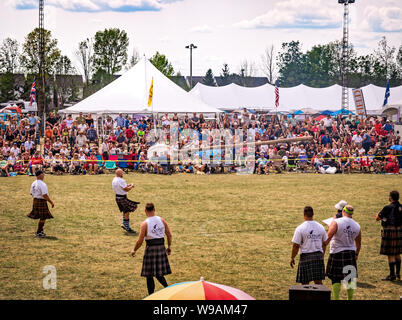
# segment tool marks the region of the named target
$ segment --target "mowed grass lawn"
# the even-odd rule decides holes
[[[135,230],[139,230],[139,222],[145,220],[144,207],[146,202],[155,202],[157,213],[169,223],[174,238],[170,260],[173,273],[166,278],[170,284],[201,279],[236,287],[261,300],[288,299],[288,288],[295,284],[296,270],[289,267],[293,231],[303,220],[303,207],[308,204],[314,208],[316,221],[326,219],[335,213],[334,204],[343,199],[355,207],[355,218],[362,227],[362,248],[358,263],[359,271],[358,288],[355,294],[355,299],[398,299],[402,293],[402,283],[389,283],[380,280],[389,271],[385,256],[379,256],[381,227],[374,217],[388,201],[388,194],[393,188],[402,191],[402,177],[385,175],[333,175],[289,174],[263,176],[251,175],[179,175],[169,176],[130,174],[125,176],[126,182],[135,184],[135,188],[128,197],[142,203],[130,220]],[[147,296],[145,279],[140,276],[144,245],[134,259],[129,255],[137,237],[126,234],[121,228],[121,215],[118,211],[111,186],[113,174],[97,176],[45,176],[55,208],[50,210],[56,218],[47,222],[45,228],[48,239],[34,238],[37,222],[25,217],[33,205],[29,189],[34,178],[25,176],[0,179],[0,299],[141,299]],[[57,290],[43,290],[43,268],[48,264],[57,268]],[[330,288],[330,280],[325,280],[325,285]],[[346,294],[343,289],[340,297],[345,298]],[[162,289],[158,282],[155,290]]]

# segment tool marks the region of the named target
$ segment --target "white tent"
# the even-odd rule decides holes
[[[217,108],[228,110],[243,108],[270,111],[276,111],[275,106],[275,87],[268,84],[258,87],[253,88],[243,87],[235,84],[219,87],[211,87],[199,83],[189,92],[194,96],[206,103]],[[319,111],[328,110],[334,111],[341,109],[341,103],[342,87],[338,85],[334,85],[326,88],[314,88],[303,85],[299,85],[291,88],[279,88],[280,98],[280,103],[278,111],[285,112],[299,110],[305,108],[311,108]],[[381,113],[383,103],[385,94],[385,88],[373,85],[369,85],[362,88],[367,110],[370,113]],[[394,101],[400,101],[402,98],[402,86],[389,89],[391,94],[387,104],[393,104]],[[355,111],[352,89],[349,89],[349,105],[351,111]]]
[[[171,113],[175,112],[180,113],[189,113],[193,112],[202,113],[219,113],[221,111],[206,104],[188,93],[165,76],[144,57],[131,69],[108,85],[82,101],[73,106],[60,111],[63,113],[70,113],[75,114],[80,112],[97,114],[140,113]],[[148,108],[148,98],[152,80],[153,80],[153,97],[152,106]]]

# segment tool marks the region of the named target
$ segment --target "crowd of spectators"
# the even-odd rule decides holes
[[[253,173],[264,174],[285,172],[348,173],[356,172],[369,173],[392,173],[397,174],[402,166],[402,157],[391,146],[401,144],[400,137],[394,130],[393,123],[385,118],[377,116],[362,118],[353,115],[332,117],[328,115],[322,119],[316,120],[308,116],[300,118],[294,115],[275,115],[251,113],[245,109],[240,113],[222,113],[218,119],[207,119],[201,114],[194,113],[180,117],[176,114],[166,114],[158,120],[148,115],[139,117],[120,114],[114,118],[108,116],[96,127],[91,114],[80,114],[74,118],[70,115],[63,117],[50,113],[45,122],[42,135],[40,119],[33,114],[24,116],[9,114],[5,120],[0,120],[0,167],[2,176],[21,174],[34,175],[37,169],[46,170],[53,174],[98,174],[120,165],[119,160],[112,166],[105,166],[116,155],[125,155],[125,168],[141,172],[172,174],[176,172],[196,173],[201,174],[234,172],[242,162],[234,156],[232,161],[225,161],[225,153],[219,153],[221,160],[206,163],[198,156],[172,165],[168,154],[149,154],[148,150],[155,142],[148,139],[151,129],[159,128],[169,142],[172,126],[179,131],[179,149],[191,142],[191,136],[182,134],[188,129],[195,130],[200,144],[212,144],[211,134],[206,142],[204,132],[211,132],[215,129],[226,130],[234,134],[241,128],[244,141],[254,135],[256,142],[298,137],[310,135],[314,139],[295,143],[267,144],[258,145],[252,155],[245,158],[254,165]],[[221,144],[225,142],[225,137],[221,136]],[[247,146],[241,151],[247,154]],[[210,159],[215,159],[212,151]]]

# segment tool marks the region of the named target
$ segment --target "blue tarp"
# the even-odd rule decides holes
[[[334,112],[333,111],[331,115],[334,116],[336,116],[340,114],[346,115],[350,114],[354,115],[354,113],[348,110],[344,109],[340,109],[340,110]]]
[[[400,151],[402,151],[402,145],[394,145],[389,149]]]
[[[332,115],[333,112],[329,110],[325,110],[321,112],[320,113],[320,114],[325,115]]]

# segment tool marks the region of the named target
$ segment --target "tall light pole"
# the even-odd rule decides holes
[[[40,91],[41,100],[38,104],[38,111],[40,117],[45,117],[46,110],[45,83],[45,60],[44,53],[45,55],[44,49],[45,51],[44,45],[45,41],[44,36],[45,38],[44,29],[44,0],[39,0],[39,74],[41,85],[41,93]],[[45,121],[43,121],[44,126]]]
[[[197,48],[198,47],[193,44],[191,44],[189,45],[184,48],[189,49],[190,49],[190,90],[191,90],[193,86],[192,83],[192,50]]]
[[[338,0],[338,3],[344,5],[343,33],[342,57],[342,72],[341,70],[342,78],[342,109],[349,110],[349,95],[348,82],[349,60],[349,4],[355,3],[355,0]]]

